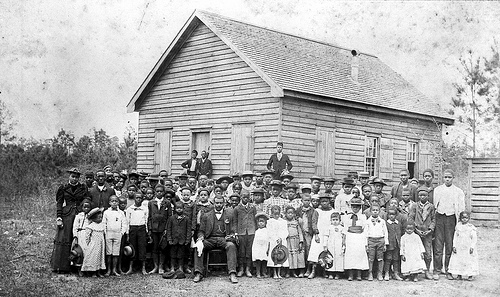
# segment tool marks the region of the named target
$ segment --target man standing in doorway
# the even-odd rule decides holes
[[[453,241],[455,228],[460,212],[465,209],[465,193],[459,188],[451,183],[453,183],[454,174],[452,170],[446,169],[443,174],[444,184],[439,186],[434,189],[434,203],[436,210],[436,219],[434,249],[434,274],[433,278],[438,281],[439,277],[439,273],[442,272],[443,266],[443,248],[445,252],[444,269],[443,273],[448,274],[448,267],[453,248]]]
[[[200,166],[199,171],[199,175],[204,175],[208,177],[206,178],[211,178],[212,174],[212,163],[210,159],[208,159],[209,154],[207,151],[203,150],[201,153],[201,159],[199,160]]]
[[[286,172],[291,170],[293,166],[288,155],[287,155],[282,152],[283,148],[283,144],[282,142],[278,142],[276,148],[277,152],[271,155],[271,156],[268,162],[267,167],[268,170],[273,170],[274,174],[273,179],[275,180],[279,180],[282,173]]]

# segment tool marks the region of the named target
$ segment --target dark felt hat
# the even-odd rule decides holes
[[[138,177],[139,177],[139,173],[134,169],[130,171],[128,175],[129,178],[133,176]]]
[[[179,179],[188,179],[189,177],[189,175],[185,172],[182,173],[176,177]]]
[[[286,174],[282,174],[280,177],[280,180],[283,181],[283,179],[289,179],[290,181],[294,179],[294,176],[288,173],[284,173]]]
[[[229,176],[224,176],[220,177],[219,179],[217,179],[216,183],[219,184],[220,184],[225,180],[229,183],[231,183],[233,181],[231,177]]]
[[[154,180],[158,181],[162,179],[158,176],[160,175],[155,173],[153,174],[152,174],[148,177],[145,179],[150,180]],[[141,175],[142,177],[142,174]]]
[[[349,177],[345,177],[344,179],[343,177],[342,184],[343,185],[352,185],[354,186],[355,184],[353,179]]]
[[[319,256],[318,259],[318,264],[320,264],[320,266],[326,269],[331,269],[329,268],[333,267],[333,262],[334,258],[332,254],[328,250],[326,251],[322,251]]]
[[[265,192],[266,191],[262,188],[256,188],[252,190],[251,193],[253,194],[257,193],[261,193],[264,194]]]
[[[94,177],[94,173],[92,171],[88,171],[85,173],[85,177]]]
[[[284,245],[280,244],[273,248],[273,249],[271,253],[271,258],[275,265],[283,264],[287,260],[288,256],[288,249]]]
[[[331,198],[330,196],[323,193],[320,193],[318,197],[319,200],[325,199],[330,200]]]
[[[374,184],[382,184],[383,186],[387,186],[387,184],[383,181],[384,180],[378,177],[377,177],[373,179],[371,183]]]
[[[241,174],[238,172],[236,172],[232,174],[232,178],[236,178],[234,177],[239,178],[241,177]]]
[[[264,176],[269,175],[273,175],[276,173],[273,171],[265,171],[261,173],[263,177]]]
[[[294,189],[298,189],[299,186],[294,182],[290,182],[284,189],[289,189],[293,188]]]
[[[172,189],[165,187],[164,186],[165,191],[165,195],[168,193],[172,195],[172,197],[175,197],[175,193]]]
[[[143,177],[147,177],[148,175],[149,174],[144,171],[142,169],[138,174]]]
[[[324,183],[329,182],[335,183],[337,180],[336,178],[331,177],[327,177],[324,179]]]
[[[125,255],[127,257],[134,258],[135,256],[135,250],[133,246],[134,245],[128,244],[123,247],[123,255]]]

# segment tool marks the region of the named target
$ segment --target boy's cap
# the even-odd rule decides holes
[[[255,218],[257,221],[259,217],[266,217],[264,218],[269,219],[269,215],[268,215],[264,212],[260,211],[262,212],[257,212],[255,216]]]
[[[417,193],[418,193],[422,191],[429,193],[429,189],[426,187],[420,187],[417,189]]]
[[[262,174],[258,172],[253,175],[256,177],[262,177]]]
[[[255,174],[251,171],[243,171],[241,175],[241,177],[249,176],[253,177],[254,175]]]
[[[107,165],[101,170],[106,171],[107,169],[112,170],[112,169],[111,165]]]
[[[294,178],[295,177],[290,174],[286,174],[288,173],[284,174],[280,176],[280,180],[283,181],[283,179],[289,179],[290,181],[294,179]]]
[[[241,177],[240,173],[238,172],[236,172],[232,174],[232,178],[237,178]]]
[[[78,168],[74,167],[75,168],[72,168],[66,171],[69,173],[77,174],[79,177],[81,174],[81,173]]]
[[[270,186],[276,186],[283,187],[283,185],[281,181],[279,180],[273,180],[270,182]]]
[[[85,173],[85,177],[94,177],[94,173],[92,171],[88,171]]]
[[[354,171],[351,171],[347,173],[348,178],[349,177],[356,178],[358,177],[358,172]]]
[[[309,184],[302,184],[301,186],[301,190],[307,189],[312,190],[312,186]]]
[[[132,169],[128,175],[129,178],[133,176],[138,177],[139,177],[139,176],[138,172],[134,169],[133,170]]]
[[[127,180],[128,176],[126,174],[122,173],[119,174],[120,178],[124,178],[122,179]]]
[[[284,189],[286,190],[289,189],[298,189],[298,185],[294,182],[290,182],[287,186],[286,185]]]
[[[360,177],[358,178],[369,178],[370,176],[369,172],[363,171],[365,172],[360,172],[358,176]]]
[[[263,188],[256,188],[251,191],[252,194],[259,193],[264,194],[265,192]]]
[[[323,181],[323,178],[322,178],[318,176],[314,175],[314,177],[313,175],[310,179],[312,183],[313,180],[317,180],[321,182]]]
[[[263,173],[262,171],[262,176],[270,175],[274,175],[274,172],[272,171],[264,171]]]
[[[350,201],[350,206],[356,205],[360,206],[363,205],[363,200],[362,202],[361,198],[352,198]]]
[[[353,185],[353,186],[355,185],[354,180],[350,177],[345,177],[344,179],[343,177],[342,185]]]
[[[326,199],[326,200],[330,201],[331,196],[330,198],[330,196],[324,194],[320,194],[318,198],[320,201],[324,199]]]
[[[230,195],[229,198],[229,199],[233,197],[238,197],[236,198],[241,199],[241,196],[239,194],[235,193],[234,193]]]
[[[150,180],[154,180],[158,181],[161,180],[161,179],[158,174],[151,174],[150,176],[145,179]]]
[[[387,186],[387,184],[383,181],[384,180],[378,177],[377,177],[373,179],[371,183],[374,184],[380,184],[384,186]]]
[[[165,193],[165,195],[169,194],[173,197],[175,197],[175,193],[172,189],[164,187]]]
[[[327,177],[324,179],[324,183],[329,182],[330,182],[334,183],[338,180],[332,177]]]
[[[143,177],[147,177],[149,174],[141,170],[139,173],[139,175]],[[151,175],[153,175],[152,173]]]
[[[179,179],[188,179],[189,177],[189,175],[185,172],[182,173],[176,177]]]
[[[222,176],[224,177],[220,177],[219,180],[218,178],[216,182],[217,184],[221,184],[224,180],[228,182],[229,183],[231,183],[233,181],[231,177],[229,176]]]

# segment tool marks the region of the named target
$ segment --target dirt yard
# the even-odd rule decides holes
[[[473,281],[452,281],[442,278],[438,282],[426,280],[417,283],[390,281],[379,282],[336,280],[329,280],[318,278],[312,280],[302,279],[287,279],[277,280],[271,279],[241,278],[237,285],[230,284],[226,274],[212,275],[195,285],[191,279],[175,280],[164,280],[159,275],[149,276],[135,275],[105,278],[81,278],[70,275],[58,275],[50,272],[49,262],[54,234],[54,227],[52,222],[45,221],[0,219],[0,296],[171,296],[352,296],[405,296],[409,295],[428,296],[500,296],[500,229],[480,227],[478,244],[481,274]]]

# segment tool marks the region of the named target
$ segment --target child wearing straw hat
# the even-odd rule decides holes
[[[103,222],[103,208],[93,208],[88,214],[88,218],[91,222],[86,228],[85,245],[86,243],[86,253],[82,265],[81,271],[89,271],[94,277],[97,276],[102,277],[99,271],[106,268],[105,259],[105,238],[104,236],[105,226]]]

